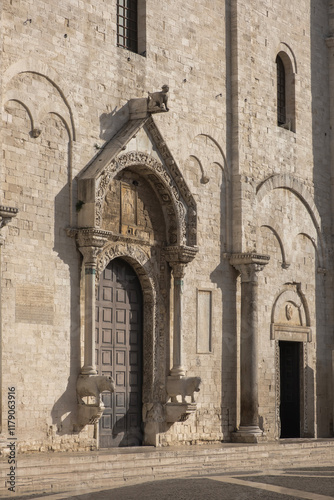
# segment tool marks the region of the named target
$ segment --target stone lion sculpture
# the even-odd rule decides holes
[[[194,403],[195,401],[194,397],[194,393],[200,391],[201,377],[183,377],[179,379],[174,379],[170,376],[167,380],[167,393],[169,398],[171,398],[171,402],[176,403],[177,401],[177,396],[181,395],[182,399],[182,403],[186,403],[186,396],[191,396],[191,402]]]
[[[85,375],[79,375],[77,382],[77,390],[78,400],[80,404],[85,404],[81,397],[90,396],[95,397],[96,405],[99,406],[104,406],[101,397],[101,392],[107,391],[114,392],[115,386],[114,380],[111,376]]]
[[[162,91],[152,93],[148,92],[148,111],[169,111],[169,108],[167,107],[169,86],[168,88],[167,84],[162,86]]]

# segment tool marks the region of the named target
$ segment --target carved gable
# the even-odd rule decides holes
[[[169,245],[177,245],[196,246],[196,204],[177,165],[151,116],[140,119],[130,119],[108,143],[78,177],[78,199],[82,207],[78,216],[78,227],[91,227],[124,235],[135,236],[148,242],[158,239]]]

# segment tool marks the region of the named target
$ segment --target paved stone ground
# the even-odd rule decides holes
[[[12,497],[18,499],[35,499],[60,500],[64,499],[77,500],[208,500],[253,500],[257,499],[274,500],[304,499],[309,500],[327,500],[334,499],[334,466],[332,467],[319,467],[300,469],[287,469],[272,471],[249,473],[242,472],[231,475],[214,475],[201,478],[172,479],[120,487],[108,490],[83,492],[78,495],[72,493],[43,496],[31,496]]]

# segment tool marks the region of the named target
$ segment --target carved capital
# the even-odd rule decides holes
[[[184,278],[186,266],[188,264],[177,262],[170,262],[170,266],[172,267],[174,280],[178,279],[181,280]]]
[[[194,259],[198,251],[198,247],[180,246],[167,246],[166,249],[166,259],[172,267],[174,263],[179,264],[177,263],[186,265]]]
[[[243,254],[233,254],[230,258],[230,264],[240,273],[242,282],[257,282],[258,277],[258,273],[264,269],[265,265],[267,265],[269,261],[270,257],[266,255],[247,253]]]
[[[78,230],[76,234],[76,239],[79,250],[84,258],[84,262],[85,266],[96,266],[97,255],[108,240],[106,236],[103,231],[98,230],[90,228]]]

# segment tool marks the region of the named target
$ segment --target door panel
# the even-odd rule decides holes
[[[110,375],[115,379],[115,392],[112,394],[105,392],[102,397],[105,407],[104,413],[100,421],[100,447],[129,446],[139,446],[142,441],[142,423],[141,419],[142,407],[142,295],[139,281],[131,266],[121,259],[115,259],[109,263],[100,279],[96,302],[97,306],[96,319],[96,350],[97,356],[96,363],[99,374]]]

